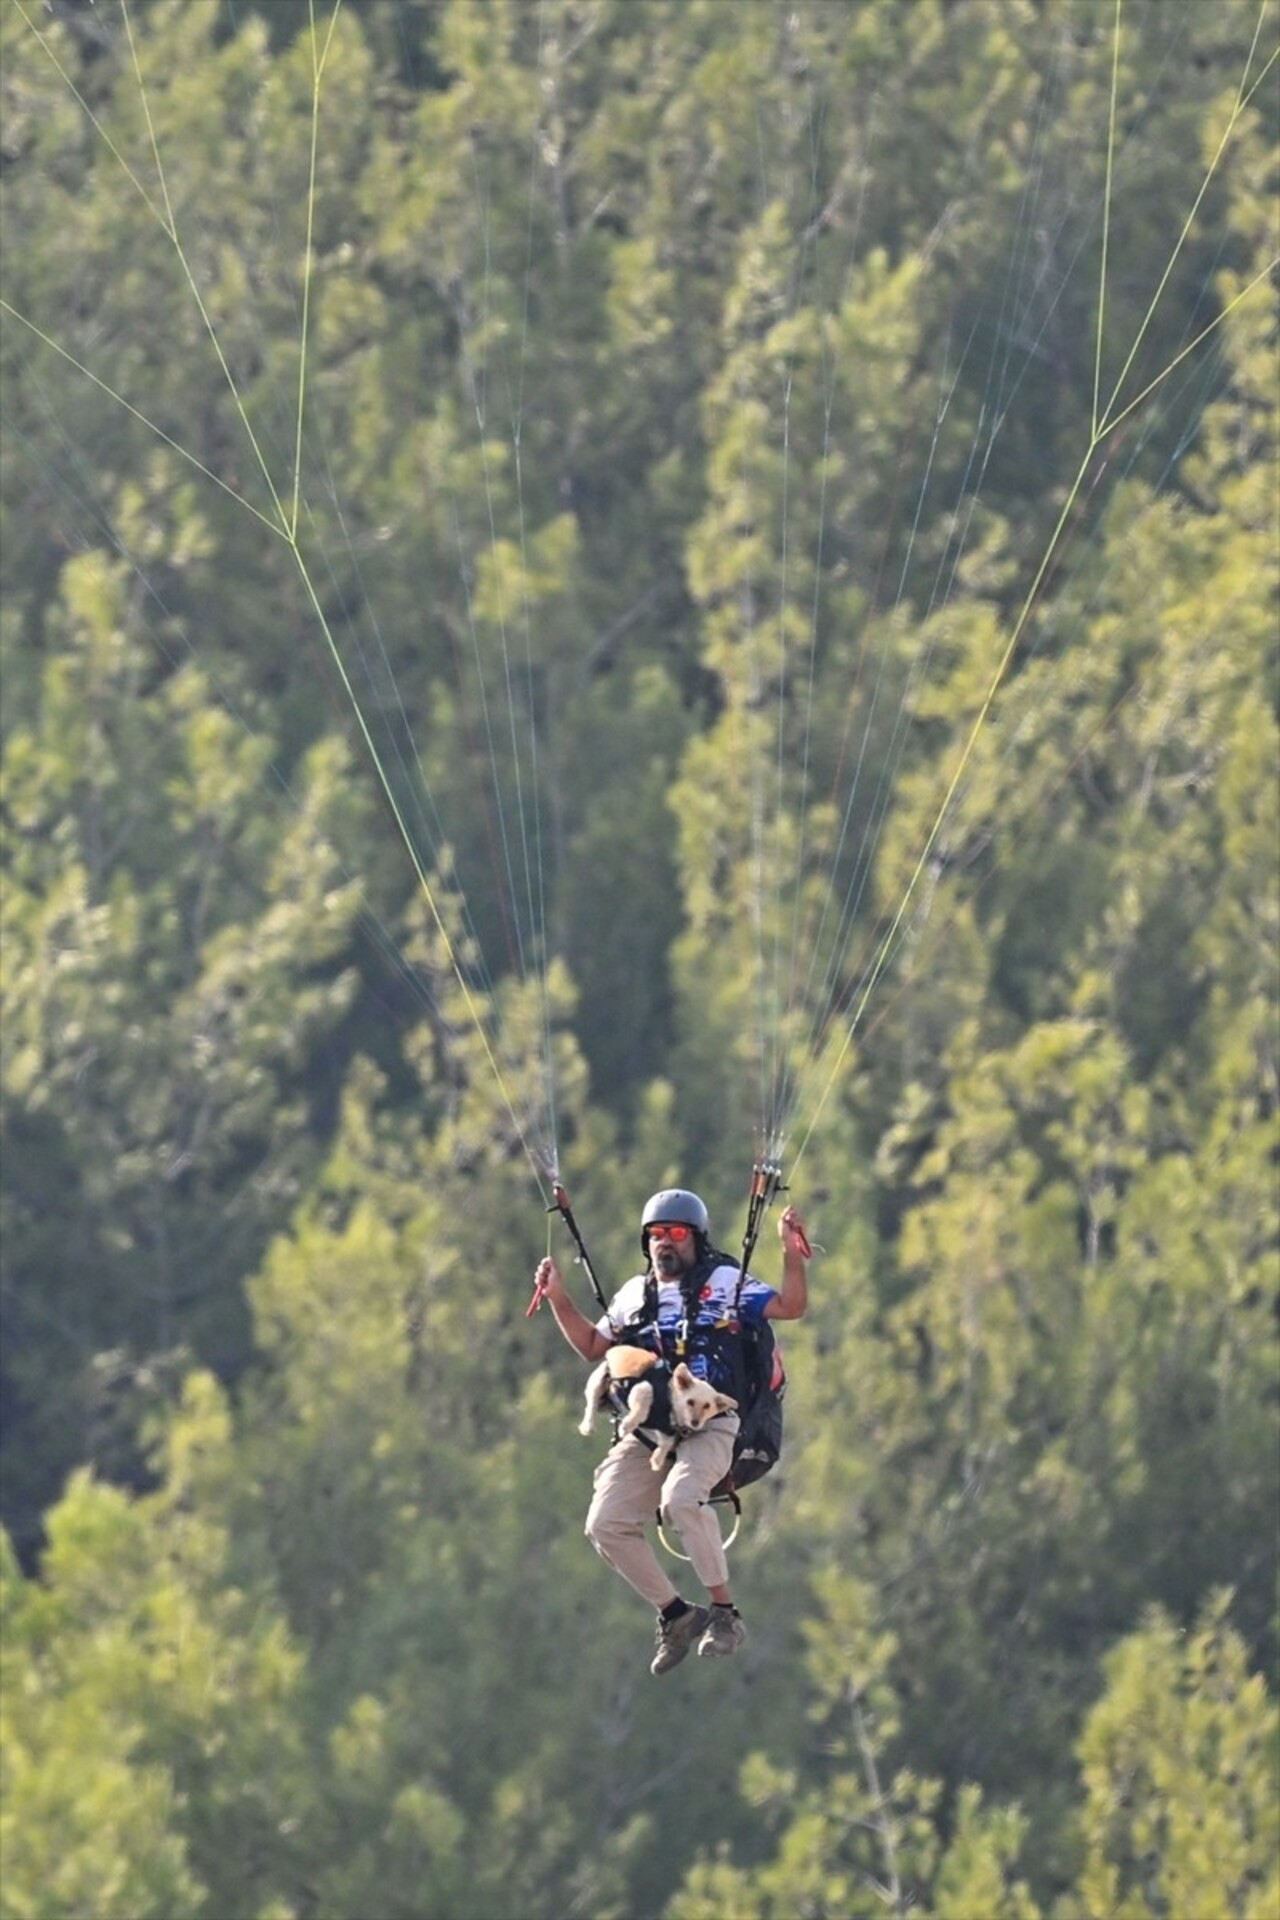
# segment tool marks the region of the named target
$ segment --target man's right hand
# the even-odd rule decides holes
[[[550,1299],[553,1309],[564,1301],[565,1293],[563,1279],[554,1260],[549,1255],[541,1260],[535,1272],[533,1295],[525,1316],[530,1317],[540,1306],[544,1298]]]
[[[574,1303],[556,1262],[549,1256],[541,1260],[535,1272],[533,1297],[526,1314],[528,1318],[545,1298],[550,1305],[558,1326],[571,1346],[591,1364],[597,1363],[613,1342],[599,1331]]]

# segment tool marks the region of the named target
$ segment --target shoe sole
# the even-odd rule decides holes
[[[741,1637],[737,1638],[729,1645],[706,1644],[700,1643],[697,1650],[699,1657],[716,1658],[730,1657],[739,1652],[746,1642],[745,1632]]]

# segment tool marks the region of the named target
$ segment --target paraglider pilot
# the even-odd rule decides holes
[[[767,1320],[798,1320],[806,1313],[809,1243],[797,1209],[788,1205],[777,1222],[783,1253],[783,1282],[778,1290],[746,1274],[710,1244],[708,1210],[697,1194],[679,1188],[654,1193],[643,1210],[640,1235],[648,1269],[624,1283],[599,1321],[593,1323],[575,1306],[553,1259],[543,1259],[535,1277],[535,1296],[544,1296],[566,1341],[592,1366],[618,1341],[649,1346],[671,1365],[683,1358],[693,1373],[743,1404],[743,1328]],[[682,1440],[655,1486],[650,1449],[636,1432],[616,1441],[597,1468],[585,1531],[600,1556],[657,1611],[657,1647],[649,1670],[659,1676],[676,1667],[695,1645],[700,1656],[732,1656],[744,1643],[747,1630],[730,1596],[728,1566],[716,1513],[707,1498],[730,1470],[740,1416],[728,1411]],[[706,1590],[708,1604],[692,1604],[682,1599],[645,1534],[656,1504],[663,1524],[678,1532],[693,1570]]]

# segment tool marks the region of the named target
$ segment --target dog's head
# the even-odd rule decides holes
[[[672,1372],[670,1385],[673,1426],[680,1432],[697,1432],[722,1412],[736,1411],[738,1402],[730,1396],[718,1392],[693,1374],[685,1362],[679,1362]]]

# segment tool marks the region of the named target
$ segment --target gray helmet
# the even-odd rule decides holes
[[[648,1254],[648,1229],[658,1222],[679,1223],[691,1226],[704,1244],[709,1235],[709,1216],[705,1204],[694,1192],[681,1189],[664,1189],[651,1196],[643,1208],[640,1237],[642,1250]]]

